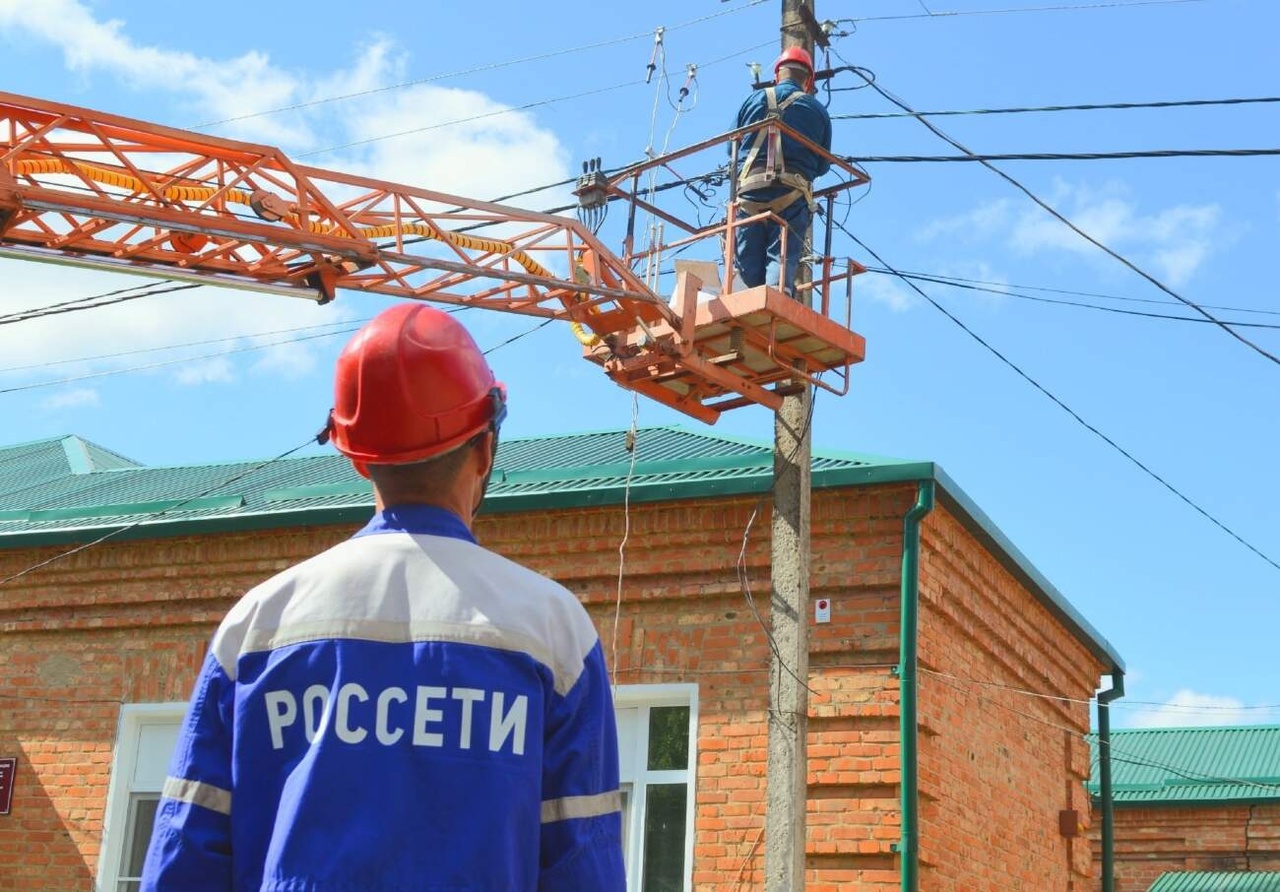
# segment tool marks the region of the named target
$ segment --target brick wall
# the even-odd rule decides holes
[[[1089,821],[1089,804],[1083,785],[1089,774],[1089,751],[1084,738],[1089,730],[1089,704],[1031,696],[1023,692],[1043,692],[1087,702],[1104,668],[1041,605],[1031,600],[1020,583],[976,543],[971,534],[946,511],[936,511],[926,519],[922,550],[920,632],[921,888],[934,892],[971,892],[975,890],[1088,890],[1092,856],[1086,838],[1066,838],[1060,833],[1059,812],[1075,809],[1082,824]]]
[[[1115,808],[1115,892],[1144,892],[1166,871],[1280,871],[1280,804],[1235,804],[1185,807],[1140,807],[1122,806]]]
[[[18,699],[0,699],[0,752],[21,758],[13,816],[0,819],[0,889],[87,889],[95,871],[120,702],[185,700],[212,628],[239,595],[262,578],[345,537],[347,528],[314,528],[281,532],[102,544],[23,578],[0,592],[0,675]],[[560,580],[581,598],[597,625],[619,684],[695,682],[700,686],[694,887],[702,892],[762,888],[768,641],[744,594],[737,564],[749,523],[744,565],[757,610],[768,621],[769,499],[738,498],[631,507],[620,622],[614,627],[624,512],[618,507],[482,517],[476,532],[485,545]],[[898,686],[890,670],[897,658],[902,516],[915,500],[914,484],[813,493],[811,596],[832,601],[832,623],[811,627],[807,887],[814,892],[897,889],[899,867],[891,845],[899,838]],[[1084,778],[1086,756],[1066,740],[1068,730],[1084,734],[1088,717],[1074,706],[1018,698],[1009,702],[1032,720],[990,706],[991,691],[921,674],[924,890],[1072,889],[1068,879],[1089,868],[1087,844],[1057,837],[1057,810],[1071,804],[1088,812],[1071,791]],[[925,523],[922,575],[921,658],[927,669],[1086,698],[1100,670],[940,506]],[[0,577],[61,549],[0,551]]]

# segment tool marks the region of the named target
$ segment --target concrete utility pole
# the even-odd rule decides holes
[[[812,392],[807,385],[797,394],[786,397],[775,417],[774,478],[773,483],[771,629],[776,646],[771,657],[767,749],[767,776],[765,842],[765,889],[769,892],[802,892],[805,885],[805,856],[807,788],[808,630],[810,559],[811,420]],[[813,22],[813,0],[782,0],[781,49],[800,45],[812,55],[814,39],[806,22]],[[802,262],[797,273],[797,285],[811,280],[811,266]],[[812,305],[810,291],[801,299]]]

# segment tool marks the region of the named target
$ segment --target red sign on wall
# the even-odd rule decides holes
[[[10,813],[17,759],[13,757],[0,758],[0,815],[6,815]]]

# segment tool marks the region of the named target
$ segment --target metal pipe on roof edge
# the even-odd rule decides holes
[[[900,579],[900,646],[899,661],[893,670],[899,681],[900,743],[900,790],[901,836],[895,847],[900,857],[900,892],[918,892],[919,823],[918,818],[918,763],[917,668],[920,525],[924,517],[933,509],[935,501],[935,480],[931,478],[918,481],[916,502],[904,517],[902,560]]]
[[[1099,796],[1101,804],[1101,846],[1102,850],[1101,887],[1102,892],[1114,892],[1114,809],[1110,749],[1110,703],[1124,695],[1124,670],[1113,665],[1111,675],[1111,688],[1097,695],[1099,774]]]

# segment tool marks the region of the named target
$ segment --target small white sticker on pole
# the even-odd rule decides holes
[[[831,603],[829,599],[821,598],[815,602],[815,623],[829,623],[831,620]]]

